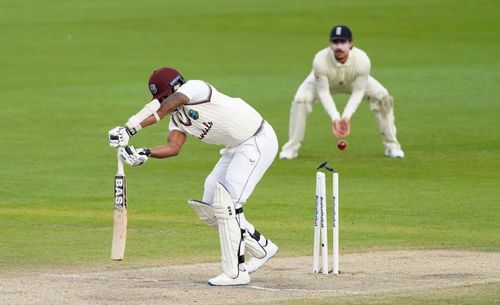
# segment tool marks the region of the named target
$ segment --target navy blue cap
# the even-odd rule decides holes
[[[335,25],[331,31],[330,37],[330,41],[337,40],[352,40],[352,34],[350,29],[345,25]]]

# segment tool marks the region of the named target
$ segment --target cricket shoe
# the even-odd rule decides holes
[[[401,158],[401,159],[405,157],[404,151],[399,148],[395,148],[391,149],[386,149],[385,152],[385,156],[393,158]]]
[[[251,273],[255,271],[262,266],[278,252],[278,246],[268,239],[267,241],[267,245],[263,247],[266,252],[266,255],[262,258],[251,257],[247,264],[247,269],[249,273]]]
[[[279,155],[279,159],[281,159],[290,160],[296,158],[298,156],[298,152],[297,151],[289,150],[282,150]]]
[[[208,280],[208,284],[212,286],[230,286],[245,285],[250,283],[250,278],[249,273],[247,270],[243,270],[245,271],[240,270],[237,278],[231,278],[224,273],[221,274],[214,278]]]

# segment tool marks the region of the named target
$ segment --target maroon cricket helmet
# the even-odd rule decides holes
[[[181,85],[185,83],[184,79],[180,73],[176,69],[168,67],[164,67],[158,69],[153,72],[149,79],[149,89],[154,98],[160,100],[163,98],[167,97],[177,90]]]

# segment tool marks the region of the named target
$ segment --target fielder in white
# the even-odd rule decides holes
[[[119,148],[121,158],[131,166],[138,166],[147,161],[149,157],[164,158],[176,156],[185,142],[187,135],[191,135],[209,144],[223,145],[220,159],[205,181],[203,199],[188,201],[200,218],[208,225],[218,229],[221,248],[222,261],[221,265],[223,273],[207,282],[211,285],[219,286],[248,284],[250,280],[249,274],[259,268],[278,251],[278,247],[272,242],[257,231],[246,219],[243,212],[243,205],[251,194],[259,181],[276,156],[278,149],[277,138],[273,129],[254,108],[241,99],[227,96],[216,90],[212,85],[200,80],[185,81],[179,72],[171,68],[161,68],[154,71],[149,80],[149,87],[154,99],[135,115],[130,118],[124,127],[113,128],[109,133],[110,146]],[[167,144],[151,148],[136,148],[128,144],[129,138],[145,127],[153,124],[171,114]],[[245,264],[244,256],[245,250],[253,257]]]
[[[370,109],[374,112],[382,138],[386,156],[396,158],[404,158],[404,153],[396,137],[396,130],[394,114],[394,105],[393,98],[386,89],[375,79],[370,74],[371,64],[369,58],[365,52],[353,46],[351,30],[345,25],[338,25],[333,28],[330,35],[330,47],[323,49],[316,54],[313,61],[313,70],[299,87],[292,103],[289,126],[289,140],[283,147],[279,155],[280,159],[293,159],[298,156],[298,152],[304,137],[307,117],[312,110],[313,102],[319,99],[332,121],[332,132],[338,138],[342,139],[348,136],[350,132],[350,119],[363,99],[369,101]],[[341,116],[337,109],[332,95],[338,93],[344,93],[351,94]]]

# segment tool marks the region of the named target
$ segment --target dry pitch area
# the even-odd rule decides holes
[[[67,305],[82,304],[232,304],[235,299],[256,302],[302,298],[319,298],[340,295],[378,294],[424,290],[432,288],[449,287],[481,283],[500,282],[500,253],[445,251],[407,251],[349,254],[341,256],[341,275],[335,276],[331,275],[311,274],[311,257],[287,258],[274,258],[263,268],[252,275],[252,284],[241,287],[210,287],[205,280],[219,273],[219,267],[217,263],[120,270],[91,271],[75,269],[63,270],[47,270],[35,273],[5,274],[0,277],[0,304],[21,305],[40,304],[63,304]]]

